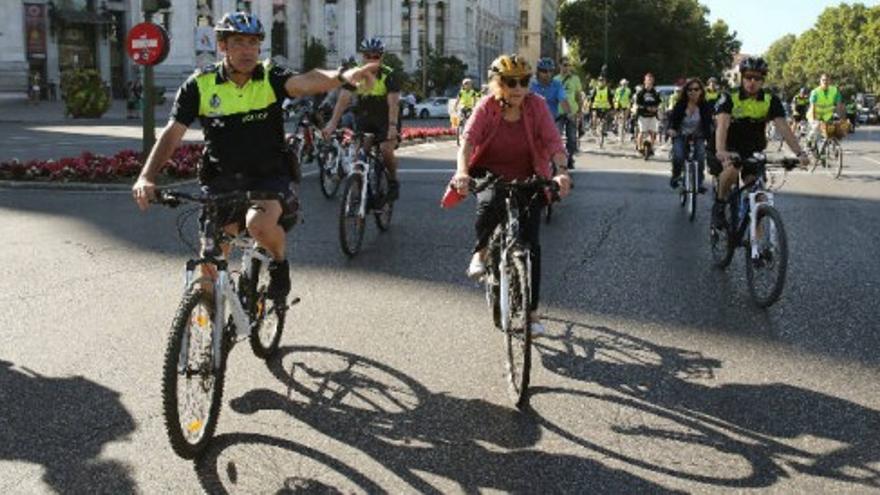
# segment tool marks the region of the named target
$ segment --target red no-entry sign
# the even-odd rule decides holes
[[[128,54],[132,61],[140,65],[150,66],[159,64],[167,57],[170,45],[170,41],[167,32],[162,26],[147,22],[134,25],[129,32],[126,41],[126,47]]]

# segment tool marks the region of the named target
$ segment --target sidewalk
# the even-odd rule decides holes
[[[107,112],[99,119],[88,119],[84,118],[76,119],[65,116],[64,104],[61,100],[53,101],[41,101],[35,105],[30,103],[24,93],[10,93],[2,92],[0,96],[0,122],[9,123],[107,123],[132,122],[137,122],[141,120],[126,119],[126,101],[122,99],[111,100],[111,105]],[[166,98],[166,102],[155,107],[156,122],[165,122],[172,106],[173,95],[169,94]]]

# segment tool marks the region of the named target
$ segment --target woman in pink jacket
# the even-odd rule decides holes
[[[468,193],[470,179],[483,180],[490,174],[507,181],[535,176],[551,178],[551,159],[560,173],[552,179],[559,184],[561,197],[567,195],[571,186],[567,168],[567,156],[557,128],[546,104],[540,96],[528,92],[531,70],[525,59],[517,55],[501,55],[491,65],[490,93],[478,103],[464,130],[464,142],[459,151],[456,171],[451,184],[462,196]],[[477,193],[476,246],[466,274],[474,278],[482,276],[485,272],[486,247],[490,236],[504,215],[504,202],[491,187]],[[540,284],[540,250],[539,235],[541,202],[533,202],[530,208],[524,211],[520,223],[525,241],[530,244],[532,273],[531,329],[534,334],[542,334],[544,329],[537,316]]]

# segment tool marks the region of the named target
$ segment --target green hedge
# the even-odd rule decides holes
[[[61,83],[62,96],[65,102],[67,113],[76,118],[99,118],[110,108],[110,99],[98,72],[92,69],[77,69],[66,71],[62,74]]]

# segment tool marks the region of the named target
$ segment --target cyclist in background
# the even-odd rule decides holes
[[[561,83],[565,92],[568,105],[567,109],[560,104],[559,112],[560,116],[559,124],[560,132],[566,139],[566,149],[568,153],[568,169],[574,169],[574,156],[578,148],[578,125],[582,118],[581,107],[583,100],[583,89],[581,81],[578,75],[572,72],[571,63],[568,59],[563,59],[560,64],[560,73],[554,78]]]
[[[358,96],[354,111],[357,132],[371,133],[381,140],[380,148],[388,175],[388,201],[398,200],[400,187],[397,177],[398,160],[395,154],[395,150],[399,142],[400,126],[400,101],[401,81],[400,74],[393,68],[382,63],[385,47],[384,43],[378,38],[366,38],[361,42],[360,47],[364,64],[375,67],[376,83],[370,86],[362,85],[357,87],[347,86],[340,94],[330,121],[323,131],[324,137],[329,139],[337,127],[344,112],[348,107],[353,95]]]
[[[604,122],[608,114],[612,107],[613,97],[611,90],[606,84],[606,80],[604,76],[600,76],[597,81],[597,85],[591,93],[589,98],[592,111],[591,122],[593,122],[593,130],[598,129],[600,122]]]
[[[791,128],[793,133],[797,134],[798,125],[806,118],[810,103],[808,91],[806,87],[801,87],[799,92],[791,99]]]
[[[717,77],[710,77],[707,82],[705,89],[705,102],[713,106],[717,103],[717,101],[720,96],[720,89],[718,85]]]
[[[656,136],[659,129],[658,111],[662,102],[659,94],[654,87],[654,77],[652,73],[647,73],[644,77],[644,85],[642,89],[636,93],[635,99],[636,113],[638,120],[637,150],[641,152],[644,140],[650,140],[653,150],[656,146]]]
[[[481,97],[480,93],[473,88],[473,81],[469,78],[465,78],[462,82],[461,88],[455,103],[453,111],[459,113],[462,119],[465,121],[472,111],[477,102]]]
[[[679,99],[671,111],[668,126],[668,134],[673,140],[672,175],[670,181],[670,187],[675,188],[679,187],[683,167],[686,157],[686,145],[689,137],[694,136],[694,154],[698,164],[699,178],[698,189],[700,193],[706,192],[703,185],[704,173],[705,145],[707,139],[712,139],[714,107],[705,101],[704,85],[697,77],[685,82],[685,97]]]
[[[823,73],[820,77],[820,85],[810,93],[810,107],[808,111],[808,117],[811,123],[811,129],[808,138],[809,143],[813,144],[820,130],[822,123],[826,123],[845,115],[845,110],[842,96],[837,87],[830,84],[830,77],[827,73]]]
[[[553,74],[555,70],[555,64],[552,59],[545,57],[538,60],[536,76],[532,81],[529,88],[531,92],[535,93],[543,97],[555,121],[558,119],[560,109],[567,115],[571,110],[566,95],[564,87],[560,81],[553,79]]]
[[[621,119],[627,127],[630,119],[630,108],[632,104],[632,90],[630,89],[628,80],[624,78],[620,80],[619,86],[614,93],[614,108],[617,113],[617,118]]]

